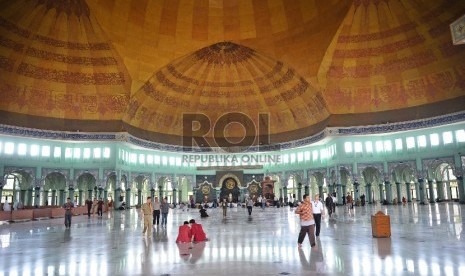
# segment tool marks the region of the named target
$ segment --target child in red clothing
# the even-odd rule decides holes
[[[208,241],[208,240],[201,224],[197,224],[194,219],[192,219],[188,222],[191,224],[191,237],[193,242],[197,242]]]
[[[179,231],[178,236],[176,240],[177,243],[191,242],[192,238],[192,235],[191,230],[189,226],[189,222],[185,220],[182,226],[179,226]]]

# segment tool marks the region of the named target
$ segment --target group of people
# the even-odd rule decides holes
[[[167,223],[167,217],[169,210],[169,205],[166,198],[160,203],[157,196],[152,204],[151,196],[148,196],[146,202],[141,207],[142,218],[144,222],[143,232],[141,233],[150,235],[152,230],[153,225],[159,225],[160,212],[161,214],[161,222],[162,226],[166,227]],[[199,242],[208,240],[201,224],[196,223],[194,219],[191,219],[189,222],[185,221],[183,225],[179,227],[179,233],[176,242]],[[202,217],[207,216],[205,209],[201,208],[200,212]]]
[[[91,215],[91,213],[94,217],[96,212],[99,217],[103,217],[103,212],[104,202],[102,198],[98,199],[98,201],[96,197],[94,200],[88,199],[84,202],[87,207],[87,212],[89,219]],[[64,223],[66,228],[70,228],[71,226],[72,216],[74,212],[74,208],[76,207],[76,203],[72,202],[70,198],[68,196],[66,203],[63,204],[63,208],[65,209],[65,219]]]
[[[208,241],[208,240],[201,224],[196,223],[194,219],[192,219],[188,222],[189,221],[184,221],[183,225],[179,226],[178,236],[177,237],[176,242],[178,243],[195,242],[199,242]]]
[[[94,218],[96,212],[99,217],[101,217],[103,216],[103,212],[104,202],[102,198],[99,199],[95,198],[94,198],[93,202],[91,199],[87,199],[85,203],[87,207],[88,213],[87,211],[89,219],[91,215],[91,213]]]
[[[141,207],[141,217],[144,222],[143,234],[147,233],[149,236],[151,233],[153,225],[159,226],[160,222],[160,213],[161,215],[161,223],[162,227],[166,227],[167,223],[167,218],[170,206],[167,202],[167,198],[163,198],[162,202],[159,202],[158,197],[155,197],[153,204],[150,196],[148,196],[145,203]]]
[[[324,214],[324,208],[318,194],[316,194],[314,200],[311,200],[310,196],[306,195],[303,196],[303,202],[296,208],[295,213],[300,216],[300,222],[301,228],[298,237],[298,247],[301,248],[306,235],[308,235],[311,247],[314,247],[316,244],[315,240],[320,234],[321,223],[321,219]]]

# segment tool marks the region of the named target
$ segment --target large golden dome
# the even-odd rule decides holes
[[[260,114],[265,115],[266,132],[276,138],[283,134],[289,139],[293,132],[319,123],[327,118],[329,114],[322,95],[292,69],[282,63],[246,47],[230,42],[222,42],[200,49],[192,54],[174,61],[154,74],[131,98],[127,113],[123,119],[129,126],[124,126],[137,136],[152,139],[166,134],[166,142],[172,142],[178,138],[190,134],[183,132],[183,126],[187,123],[182,115],[188,114],[199,115],[204,114],[212,128],[225,115],[233,122],[237,122],[236,127],[222,128],[221,137],[240,140],[246,133],[240,129],[240,125],[253,130],[252,137],[258,134],[260,123]],[[219,136],[210,130],[205,136],[211,138]],[[234,113],[246,114],[237,118]]]
[[[0,0],[0,124],[55,130],[84,131],[126,131],[138,137],[153,141],[178,145],[182,144],[183,128],[182,119],[184,113],[203,113],[213,122],[226,113],[234,112],[244,114],[252,119],[252,124],[244,124],[248,128],[255,128],[262,123],[257,114],[269,114],[269,129],[272,143],[304,138],[319,132],[328,126],[352,126],[418,119],[460,111],[465,108],[465,46],[453,46],[448,25],[465,13],[465,1],[409,0],[388,0],[320,1],[298,0],[165,1],[69,0]],[[239,139],[245,132],[240,126],[232,124],[225,132],[226,138]]]

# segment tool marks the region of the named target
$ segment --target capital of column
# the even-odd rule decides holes
[[[456,172],[454,173],[457,179],[463,179],[463,175],[464,171],[460,168],[458,168],[454,171]]]
[[[386,173],[383,175],[384,181],[386,183],[390,183],[390,174]]]

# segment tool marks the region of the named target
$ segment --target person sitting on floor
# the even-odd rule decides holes
[[[209,217],[208,213],[207,215],[207,210],[201,206],[199,212],[200,212],[200,216],[203,218],[205,217]]]
[[[191,229],[189,226],[189,222],[188,221],[184,221],[183,225],[179,226],[179,230],[178,235],[176,241],[176,243],[180,243],[191,242],[192,238]]]
[[[193,242],[198,242],[207,241],[206,235],[201,224],[197,224],[194,219],[191,219],[189,222],[191,226],[191,233],[192,237],[191,238]]]

